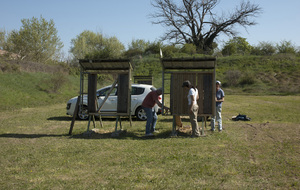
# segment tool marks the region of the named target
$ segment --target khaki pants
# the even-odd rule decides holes
[[[197,120],[198,110],[199,108],[197,104],[195,105],[193,105],[192,108],[192,113],[189,112],[190,121],[192,126],[192,135],[195,136],[200,136],[200,134]]]

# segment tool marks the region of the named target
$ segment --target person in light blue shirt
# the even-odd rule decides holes
[[[222,108],[222,104],[224,101],[225,94],[223,90],[221,88],[221,83],[220,81],[216,81],[216,116],[211,119],[211,131],[215,131],[215,121],[219,122],[218,123],[218,129],[221,133],[222,129],[222,118],[221,114]]]

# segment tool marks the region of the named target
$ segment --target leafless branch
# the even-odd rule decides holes
[[[219,0],[182,0],[182,4],[178,5],[172,0],[153,0],[152,5],[157,11],[149,16],[153,19],[152,24],[160,24],[167,28],[167,30],[162,38],[164,40],[175,41],[179,43],[193,43],[200,49],[204,50],[211,47],[214,40],[219,34],[223,33],[227,35],[236,35],[235,26],[239,25],[245,28],[257,24],[253,18],[257,17],[258,15],[262,13],[262,9],[258,5],[250,3],[250,1],[244,1],[238,6],[233,9],[233,12],[227,14],[218,15],[214,12],[214,8],[219,4]]]

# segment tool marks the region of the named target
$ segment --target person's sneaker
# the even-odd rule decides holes
[[[210,131],[214,132],[215,130],[214,129],[210,129]]]
[[[158,132],[160,131],[157,130],[153,131],[153,133],[160,133]]]

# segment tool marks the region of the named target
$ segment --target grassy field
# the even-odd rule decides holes
[[[172,121],[170,116],[159,116],[157,127],[160,132],[154,138],[148,139],[142,138],[145,128],[145,122],[134,121],[131,128],[127,119],[122,120],[123,127],[128,131],[117,138],[111,138],[110,135],[115,126],[115,120],[111,118],[104,118],[104,128],[97,126],[98,132],[93,134],[89,137],[83,135],[87,127],[87,121],[76,121],[72,136],[67,136],[72,118],[65,116],[65,104],[57,104],[32,108],[24,108],[14,112],[10,111],[1,112],[0,119],[0,168],[0,189],[300,189],[300,96],[241,96],[227,95],[225,101],[223,111],[223,123],[225,130],[221,133],[209,131],[209,126],[205,129],[206,137],[196,138],[189,138],[189,129],[179,133],[178,137],[170,138]],[[253,119],[249,122],[237,122],[231,121],[231,117],[239,113],[246,114]],[[184,126],[189,125],[188,119],[183,118]]]

